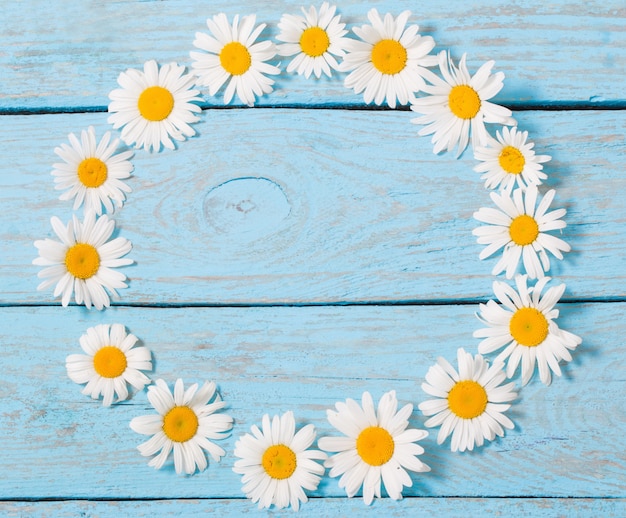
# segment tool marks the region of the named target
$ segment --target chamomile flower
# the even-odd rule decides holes
[[[581,342],[581,338],[567,331],[560,329],[554,321],[560,313],[554,307],[565,291],[565,284],[551,287],[541,294],[551,278],[545,276],[537,282],[534,287],[527,287],[527,276],[520,275],[515,278],[517,290],[503,282],[494,281],[493,290],[500,303],[491,300],[484,304],[480,304],[479,320],[490,327],[474,331],[474,337],[483,338],[478,347],[480,353],[485,354],[504,348],[496,358],[496,362],[508,360],[506,371],[508,378],[512,377],[521,362],[522,384],[526,385],[531,379],[537,365],[541,381],[548,386],[551,382],[551,371],[558,376],[562,375],[559,365],[560,360],[571,361],[570,350],[574,350]]]
[[[185,389],[182,379],[177,379],[172,393],[164,380],[158,379],[155,384],[148,387],[148,398],[157,413],[133,418],[130,423],[131,429],[140,434],[153,436],[148,440],[137,447],[142,456],[156,455],[148,462],[149,466],[160,469],[173,451],[174,464],[176,473],[193,474],[196,470],[203,471],[208,465],[206,451],[216,463],[225,455],[225,450],[211,441],[227,438],[232,427],[232,418],[224,413],[215,413],[224,408],[225,404],[217,393],[215,383],[206,381],[200,389],[196,383]]]
[[[353,88],[356,94],[363,92],[364,99],[367,104],[373,102],[379,106],[386,101],[389,107],[395,108],[397,102],[404,106],[414,100],[415,93],[425,88],[425,82],[423,77],[427,70],[423,67],[436,66],[437,57],[429,54],[436,44],[430,36],[422,36],[418,34],[419,27],[415,25],[406,26],[411,11],[404,11],[396,19],[388,12],[383,19],[375,8],[368,11],[368,18],[371,24],[353,28],[353,32],[362,40],[347,39],[345,46],[347,53],[339,69],[350,73],[343,82],[347,88]]]
[[[58,199],[65,200],[74,200],[73,210],[77,210],[83,204],[85,211],[93,210],[96,214],[101,215],[103,206],[108,213],[114,211],[114,201],[117,207],[121,207],[125,198],[125,193],[131,192],[131,188],[122,181],[130,176],[133,167],[129,159],[133,154],[132,150],[115,154],[120,139],[111,140],[111,133],[107,131],[96,146],[96,137],[94,128],[90,126],[87,131],[82,130],[80,140],[71,132],[68,136],[71,146],[63,143],[53,151],[65,162],[53,164],[53,173],[56,190],[66,190]]]
[[[209,95],[214,96],[224,84],[228,82],[224,94],[224,104],[229,104],[235,93],[245,105],[254,106],[255,97],[272,92],[274,81],[266,76],[280,74],[278,67],[265,63],[276,55],[275,44],[268,40],[255,42],[265,28],[265,23],[255,27],[256,15],[243,16],[239,25],[239,16],[235,15],[231,26],[224,12],[207,19],[207,25],[211,34],[197,32],[193,44],[203,52],[192,51],[190,55],[193,60],[192,67],[198,77],[198,84],[209,87]]]
[[[101,324],[87,329],[86,333],[80,337],[80,346],[86,354],[70,354],[66,360],[66,367],[68,375],[73,382],[80,384],[86,383],[82,393],[96,399],[103,395],[103,406],[110,406],[115,395],[118,402],[128,398],[128,391],[127,384],[132,385],[136,390],[140,390],[151,381],[142,371],[150,371],[152,367],[150,351],[145,347],[134,347],[138,339],[132,334],[127,334],[124,326],[120,324],[106,325]]]
[[[296,434],[294,414],[290,411],[280,416],[275,415],[271,421],[267,414],[262,417],[262,431],[254,424],[251,429],[252,434],[246,433],[236,442],[234,455],[240,459],[235,462],[233,471],[242,475],[243,491],[252,502],[258,502],[259,508],[269,508],[272,504],[279,508],[291,507],[297,512],[300,505],[308,500],[304,490],[313,491],[317,488],[325,468],[315,460],[325,460],[328,456],[323,452],[310,448],[316,437],[314,426],[310,424],[303,427]]]
[[[120,237],[110,240],[115,228],[115,221],[104,215],[96,218],[94,211],[86,212],[83,223],[75,217],[65,227],[58,217],[51,218],[51,224],[61,242],[48,239],[35,241],[34,245],[38,248],[40,256],[33,260],[33,264],[47,267],[39,272],[38,277],[46,279],[36,289],[43,290],[55,284],[54,297],[62,296],[62,306],[68,306],[73,294],[77,304],[84,304],[89,309],[92,304],[99,310],[110,305],[110,295],[118,299],[117,289],[126,288],[126,276],[113,268],[132,264],[133,260],[122,258],[133,248],[129,240]]]
[[[412,100],[411,110],[424,115],[411,120],[414,124],[427,125],[419,131],[419,135],[432,135],[435,155],[445,149],[449,151],[457,147],[457,157],[466,149],[470,137],[474,148],[487,145],[489,137],[484,123],[496,123],[506,125],[517,125],[510,110],[488,101],[503,88],[504,72],[491,73],[495,61],[484,63],[472,77],[466,65],[466,54],[463,55],[457,68],[446,51],[440,51],[438,59],[442,79],[427,69],[424,74],[429,84],[421,89],[429,95]]]
[[[460,348],[457,353],[458,363],[458,373],[448,361],[440,357],[435,365],[430,367],[426,375],[426,382],[422,384],[422,390],[436,398],[419,404],[419,408],[425,416],[432,416],[424,423],[428,427],[441,426],[437,439],[437,444],[442,444],[451,433],[451,451],[473,450],[475,446],[482,447],[485,439],[491,441],[497,436],[504,436],[504,428],[511,429],[515,426],[510,419],[504,415],[517,395],[513,390],[514,383],[502,384],[506,377],[502,363],[496,362],[490,366],[480,354],[473,356]]]
[[[497,275],[505,270],[507,278],[512,278],[521,258],[526,272],[530,278],[542,278],[551,266],[546,250],[559,259],[563,258],[562,252],[570,251],[570,246],[561,239],[547,233],[552,230],[563,229],[567,224],[561,219],[566,213],[566,209],[547,211],[555,195],[555,190],[548,191],[536,208],[538,192],[536,186],[531,185],[525,191],[519,188],[510,193],[504,192],[500,193],[490,192],[491,199],[499,208],[480,208],[472,217],[489,225],[475,228],[472,233],[478,238],[477,243],[487,245],[479,255],[481,260],[488,257],[503,248],[502,257],[493,268],[492,274]]]
[[[312,73],[319,78],[323,72],[326,76],[331,77],[331,70],[338,70],[339,65],[336,58],[342,58],[345,54],[344,50],[347,40],[344,36],[347,32],[345,28],[345,23],[341,23],[339,15],[335,16],[336,6],[330,6],[328,2],[324,2],[318,11],[313,5],[307,11],[302,7],[303,16],[284,14],[278,25],[280,32],[276,39],[284,43],[277,46],[278,54],[284,56],[295,56],[290,62],[286,69],[288,73],[296,72],[309,78]]]
[[[171,149],[176,149],[173,140],[183,141],[188,137],[195,135],[195,130],[189,125],[199,120],[197,115],[201,110],[200,106],[193,103],[202,101],[194,87],[195,79],[193,75],[185,73],[185,67],[172,63],[159,66],[155,60],[149,60],[144,65],[143,70],[129,69],[119,74],[118,83],[122,88],[111,91],[109,95],[111,102],[108,107],[110,114],[108,121],[116,129],[122,128],[121,139],[129,145],[135,144],[137,148],[144,148],[148,151],[159,151],[161,146]]]
[[[382,395],[376,410],[370,393],[365,392],[362,397],[362,405],[351,399],[335,404],[337,411],[327,410],[327,416],[330,423],[347,437],[322,437],[318,442],[321,449],[330,452],[338,452],[325,462],[325,466],[331,468],[329,475],[333,477],[340,476],[339,487],[345,488],[348,497],[352,497],[363,487],[362,498],[368,506],[372,503],[374,496],[381,498],[381,479],[390,498],[397,500],[401,499],[403,486],[412,487],[412,481],[407,471],[420,472],[430,471],[429,467],[416,457],[424,452],[423,448],[415,443],[428,435],[427,431],[408,428],[408,420],[414,408],[409,403],[397,411],[398,402],[394,390]]]
[[[485,181],[485,187],[489,189],[501,188],[509,192],[516,186],[524,189],[529,185],[539,185],[548,177],[542,170],[542,164],[549,161],[551,157],[547,155],[536,155],[533,149],[535,143],[527,141],[528,131],[519,132],[516,128],[502,127],[502,133],[496,132],[497,140],[490,138],[486,146],[477,147],[474,151],[474,158],[482,162],[473,168],[475,172],[482,173],[481,179]]]

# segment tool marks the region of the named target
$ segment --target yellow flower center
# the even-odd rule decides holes
[[[100,264],[100,257],[96,248],[89,244],[81,243],[77,243],[68,249],[65,258],[65,263],[67,270],[73,277],[81,279],[88,279],[98,272]]]
[[[127,359],[125,354],[119,348],[112,346],[105,346],[97,351],[93,358],[94,369],[96,373],[105,378],[115,378],[121,376],[127,368]]]
[[[481,101],[477,92],[470,85],[459,85],[453,87],[450,92],[448,100],[450,109],[453,114],[459,118],[464,119],[473,119],[478,113],[481,106]]]
[[[238,42],[234,41],[225,45],[222,49],[219,55],[221,66],[229,73],[234,76],[242,75],[250,69],[252,61],[250,53],[244,45]]]
[[[503,170],[508,173],[517,175],[523,171],[525,164],[525,158],[519,149],[512,146],[505,146],[502,150],[499,156],[499,163]]]
[[[272,478],[280,480],[289,478],[295,471],[297,464],[296,456],[292,449],[284,445],[280,444],[271,446],[265,451],[262,457],[262,465],[266,473]]]
[[[302,51],[307,55],[311,57],[318,57],[324,54],[330,45],[330,41],[327,32],[323,29],[319,27],[311,27],[304,30],[299,41]]]
[[[548,335],[548,322],[542,312],[537,309],[528,307],[524,307],[516,311],[511,318],[509,325],[510,332],[513,339],[521,345],[529,347],[534,347],[539,345],[545,340]]]
[[[174,98],[170,91],[165,88],[158,86],[151,86],[144,90],[139,97],[138,102],[138,108],[141,116],[150,121],[161,121],[167,118],[173,110],[174,104]]]
[[[193,410],[187,406],[175,406],[164,416],[162,429],[166,436],[172,441],[180,443],[186,442],[194,437],[197,431],[199,424],[197,416]]]
[[[405,68],[407,60],[407,52],[404,46],[395,40],[389,39],[384,39],[375,44],[372,50],[371,57],[372,63],[377,70],[384,74],[393,75],[399,73]]]
[[[539,233],[538,225],[535,219],[529,215],[523,214],[513,219],[509,228],[509,234],[514,243],[520,246],[525,246],[533,243],[536,239]]]
[[[394,452],[395,446],[394,440],[388,431],[381,427],[373,426],[364,429],[359,435],[356,442],[357,453],[364,462],[372,466],[380,466],[387,463],[392,457]]]
[[[459,417],[465,419],[471,419],[479,416],[485,411],[488,401],[487,394],[483,386],[476,382],[471,380],[465,380],[456,383],[448,393],[448,405],[450,410]]]
[[[102,185],[106,181],[108,170],[107,165],[100,159],[92,157],[82,160],[78,167],[78,176],[80,181],[85,187],[92,188],[96,188]]]

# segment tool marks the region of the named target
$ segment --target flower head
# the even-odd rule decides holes
[[[485,180],[485,187],[491,189],[499,187],[509,192],[516,186],[524,189],[529,185],[539,185],[548,177],[542,170],[542,164],[549,161],[551,157],[547,155],[536,155],[533,149],[535,143],[527,141],[528,131],[519,132],[516,128],[502,127],[502,133],[496,132],[497,140],[490,138],[486,146],[477,147],[474,151],[474,157],[482,163],[474,167],[475,172],[483,173],[480,179]]]
[[[473,234],[478,237],[477,243],[488,245],[479,255],[481,260],[490,256],[503,247],[502,257],[492,270],[492,274],[497,275],[505,270],[507,278],[512,278],[521,258],[527,274],[531,278],[542,278],[551,266],[546,250],[559,259],[563,258],[562,252],[570,251],[570,246],[559,238],[547,233],[552,230],[559,230],[565,228],[566,224],[561,218],[566,214],[566,209],[547,211],[555,195],[555,190],[548,191],[536,208],[538,189],[534,186],[529,186],[525,191],[519,188],[510,193],[504,192],[500,194],[491,191],[490,196],[499,209],[481,208],[472,215],[476,220],[489,224],[474,229]]]
[[[340,15],[335,16],[336,8],[325,1],[318,11],[313,5],[308,11],[302,8],[303,16],[284,14],[278,25],[280,32],[276,39],[284,43],[277,45],[278,54],[284,56],[295,56],[286,68],[288,73],[295,72],[308,78],[313,73],[318,79],[323,72],[326,76],[331,77],[331,69],[336,70],[340,67],[335,58],[341,58],[345,55],[344,50],[347,40],[344,36],[347,32],[345,24],[340,22]]]
[[[77,304],[84,304],[88,309],[93,304],[99,310],[110,305],[109,292],[113,297],[118,298],[117,289],[127,287],[126,276],[113,269],[122,266],[132,264],[133,260],[123,258],[132,248],[130,241],[121,237],[109,240],[115,228],[115,222],[104,215],[96,218],[95,213],[91,211],[86,214],[82,224],[75,216],[65,227],[57,217],[51,218],[51,224],[61,242],[48,239],[35,241],[34,245],[38,248],[40,256],[33,260],[33,264],[47,267],[39,272],[38,277],[46,279],[38,286],[38,290],[46,289],[55,284],[54,297],[62,296],[62,305],[67,307],[73,294]]]
[[[424,115],[412,120],[415,124],[427,125],[419,131],[419,135],[431,135],[435,154],[445,149],[449,151],[458,146],[458,156],[464,151],[471,137],[473,147],[486,146],[489,139],[484,123],[496,123],[506,125],[516,125],[515,120],[511,118],[512,112],[508,109],[492,103],[488,100],[495,96],[503,87],[504,72],[490,74],[495,61],[490,61],[482,65],[474,76],[470,75],[466,65],[466,54],[462,56],[457,69],[447,52],[443,51],[439,53],[439,67],[443,79],[428,70],[423,74],[430,83],[421,89],[429,95],[412,100],[411,110]]]
[[[185,389],[182,379],[177,379],[173,394],[163,379],[158,379],[155,384],[148,387],[148,398],[157,413],[133,418],[130,423],[131,429],[140,434],[153,436],[137,448],[143,456],[157,455],[149,461],[149,465],[160,470],[173,450],[174,465],[177,473],[193,474],[197,469],[203,471],[208,464],[205,452],[209,453],[215,462],[219,462],[226,451],[211,441],[227,438],[232,427],[232,418],[224,413],[215,413],[223,408],[225,404],[217,393],[215,382],[206,382],[200,389],[196,383]]]
[[[502,384],[506,377],[502,363],[496,362],[490,367],[480,354],[473,356],[460,348],[457,353],[458,361],[458,373],[445,358],[440,357],[435,365],[430,367],[426,375],[426,382],[422,384],[422,390],[437,399],[427,400],[419,405],[419,409],[427,416],[433,416],[424,423],[428,427],[441,426],[437,439],[438,444],[442,444],[451,433],[451,451],[473,450],[474,446],[482,446],[485,440],[492,441],[496,435],[501,437],[505,434],[503,428],[513,429],[513,422],[503,414],[517,395],[513,390],[514,383]]]
[[[111,102],[108,107],[110,114],[108,121],[116,129],[122,128],[121,139],[129,145],[135,144],[139,148],[144,148],[148,151],[159,151],[161,146],[171,149],[175,148],[173,140],[181,141],[196,134],[190,124],[199,120],[197,115],[202,109],[194,102],[202,102],[198,91],[193,89],[195,78],[190,74],[185,74],[185,67],[172,63],[159,66],[155,60],[149,60],[144,65],[143,70],[129,69],[119,74],[118,83],[122,88],[111,91],[109,95]]]
[[[403,486],[412,487],[412,480],[406,471],[421,472],[431,471],[429,467],[416,457],[424,452],[423,448],[415,443],[428,435],[426,431],[408,428],[408,420],[414,408],[409,403],[397,411],[398,402],[394,390],[382,395],[376,410],[370,393],[365,392],[362,397],[362,405],[351,399],[335,404],[337,411],[327,410],[327,416],[330,423],[346,437],[322,437],[318,442],[321,449],[330,452],[338,452],[325,462],[325,466],[331,468],[330,477],[340,476],[339,486],[345,488],[348,497],[353,497],[362,485],[364,502],[368,505],[372,503],[374,496],[381,498],[381,478],[388,495],[395,500],[401,499]]]
[[[115,154],[120,139],[115,139],[111,142],[111,132],[106,132],[100,142],[96,145],[95,129],[90,126],[87,131],[82,130],[80,142],[72,132],[68,136],[71,146],[63,143],[53,151],[65,162],[54,164],[52,173],[57,190],[66,190],[60,195],[60,200],[67,200],[74,199],[73,211],[84,205],[85,212],[92,210],[100,216],[103,206],[107,212],[112,212],[114,208],[113,202],[120,208],[125,198],[125,193],[131,192],[131,188],[122,181],[130,176],[133,167],[129,159],[133,154],[132,150]]]
[[[350,73],[345,80],[345,87],[353,88],[356,94],[363,92],[365,103],[375,102],[378,106],[386,101],[389,107],[395,108],[397,102],[404,106],[414,100],[414,94],[425,88],[424,76],[426,72],[425,67],[437,65],[436,56],[428,55],[435,45],[431,36],[422,36],[418,34],[419,27],[415,25],[406,26],[411,11],[404,11],[396,19],[388,12],[383,19],[375,8],[368,11],[368,18],[371,24],[353,28],[353,31],[361,40],[347,39],[345,46],[347,53],[339,69]]]
[[[262,417],[262,431],[254,424],[251,429],[252,434],[246,433],[236,442],[234,454],[240,459],[236,461],[233,468],[234,472],[242,475],[243,490],[247,497],[254,502],[258,502],[259,508],[268,508],[274,504],[278,509],[290,506],[297,511],[301,502],[307,502],[307,497],[304,490],[312,491],[316,489],[324,472],[324,467],[315,460],[325,460],[328,456],[319,450],[310,448],[316,437],[314,426],[310,424],[303,427],[296,434],[294,414],[290,411],[280,416],[275,415],[271,421],[267,414]]]
[[[86,333],[80,337],[80,346],[86,354],[72,354],[67,357],[66,362],[67,373],[71,380],[79,384],[87,383],[81,392],[96,399],[103,395],[103,406],[110,406],[115,394],[118,402],[127,399],[128,395],[127,383],[131,385],[137,390],[141,390],[151,380],[140,371],[150,371],[152,367],[150,351],[144,346],[136,347],[137,338],[132,334],[127,334],[124,326],[120,324],[106,325],[101,324],[87,329]]]
[[[534,287],[527,287],[527,275],[518,275],[515,279],[517,290],[503,282],[494,281],[493,290],[500,303],[491,300],[484,304],[480,304],[478,318],[489,327],[475,331],[474,336],[483,339],[479,345],[479,353],[486,354],[504,348],[497,357],[496,362],[508,360],[506,372],[508,377],[512,377],[521,362],[522,384],[528,384],[537,365],[541,381],[548,386],[551,382],[551,371],[559,377],[561,373],[559,360],[571,361],[570,351],[576,348],[582,341],[580,337],[559,328],[554,321],[560,313],[554,307],[565,291],[565,284],[551,287],[541,294],[551,278],[545,276],[537,282]]]
[[[227,17],[223,12],[206,20],[210,34],[198,32],[193,44],[203,52],[192,51],[190,55],[193,60],[192,67],[198,77],[198,85],[208,86],[210,95],[214,96],[226,82],[228,82],[224,94],[224,104],[229,104],[236,92],[240,100],[248,106],[253,106],[256,97],[272,92],[274,81],[266,76],[279,74],[280,69],[265,62],[275,57],[276,51],[275,45],[269,40],[254,43],[267,25],[261,24],[255,27],[256,15],[242,16],[240,25],[238,14],[234,17],[232,25],[228,22]]]

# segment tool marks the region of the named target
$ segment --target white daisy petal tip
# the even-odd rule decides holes
[[[395,18],[388,12],[383,19],[375,8],[367,13],[371,25],[363,25],[352,30],[360,40],[348,39],[345,44],[346,54],[339,69],[349,73],[344,82],[345,86],[354,90],[356,94],[362,93],[366,104],[374,103],[379,106],[385,103],[393,110],[397,104],[407,105],[415,99],[415,94],[423,89],[428,72],[426,67],[436,66],[435,57],[429,54],[436,44],[430,36],[422,36],[418,34],[418,25],[405,26],[411,12],[405,11]]]
[[[439,362],[429,368],[423,388],[428,394],[442,394],[435,399],[427,400],[419,405],[419,409],[430,418],[424,423],[428,427],[440,426],[437,441],[440,445],[451,435],[450,449],[454,452],[472,451],[484,444],[485,440],[492,441],[496,436],[504,436],[504,428],[513,429],[513,423],[503,412],[509,408],[509,404],[503,405],[499,403],[512,401],[518,396],[513,390],[514,383],[502,384],[506,377],[502,363],[496,362],[490,367],[480,354],[473,355],[459,348],[457,356],[458,372],[452,368],[452,373],[445,370]]]
[[[565,284],[555,285],[544,291],[550,280],[547,276],[536,282],[534,286],[528,286],[526,275],[517,275],[515,279],[516,288],[504,282],[494,281],[494,292],[498,300],[499,304],[494,301],[479,307],[478,319],[489,327],[477,330],[476,335],[483,339],[479,345],[479,352],[486,354],[501,350],[496,359],[507,363],[507,376],[512,378],[521,363],[521,373],[522,385],[526,385],[532,378],[536,369],[539,371],[541,382],[547,385],[551,384],[552,374],[561,376],[560,361],[571,361],[571,353],[583,340],[577,335],[560,329],[555,321],[559,314],[555,307],[565,290]]]
[[[485,181],[485,187],[489,189],[501,189],[510,193],[515,186],[525,189],[530,185],[541,185],[548,175],[543,171],[543,164],[550,161],[551,157],[547,155],[536,155],[533,142],[528,141],[528,132],[504,126],[501,131],[496,131],[496,139],[490,138],[485,146],[479,146],[474,151],[474,156],[480,163],[474,167],[475,172],[481,173],[481,179]]]
[[[331,469],[330,477],[341,476],[339,486],[344,488],[348,497],[354,496],[361,488],[363,501],[369,506],[375,497],[380,499],[382,484],[390,498],[397,500],[402,498],[402,488],[413,485],[407,471],[426,472],[431,469],[416,456],[423,449],[414,443],[427,435],[426,431],[408,428],[412,405],[407,405],[397,411],[398,401],[394,390],[383,395],[375,409],[371,395],[367,392],[363,393],[361,405],[351,399],[336,404],[337,412],[329,412],[329,422],[345,436],[338,437],[322,437],[318,442],[321,449],[334,454],[325,462],[325,466]]]
[[[276,45],[267,39],[255,42],[265,28],[265,24],[256,25],[256,14],[240,17],[236,14],[231,24],[224,12],[207,19],[207,24],[210,34],[198,32],[193,43],[200,51],[192,51],[190,55],[193,61],[192,68],[197,78],[198,85],[208,87],[210,96],[214,96],[225,84],[224,95],[224,104],[229,104],[236,93],[241,102],[248,106],[254,106],[257,97],[272,92],[274,81],[267,76],[280,74],[280,68],[269,63],[276,54]]]
[[[80,338],[81,347],[86,354],[73,354],[68,356],[66,360],[66,369],[69,378],[77,384],[86,384],[83,390],[84,394],[96,399],[103,395],[103,406],[109,406],[129,398],[128,384],[137,390],[141,390],[151,381],[144,373],[152,370],[151,352],[144,346],[136,346],[138,339],[132,334],[127,333],[125,327],[120,324],[107,325],[101,324],[87,330]]]
[[[233,420],[229,415],[219,412],[224,406],[213,382],[205,382],[200,388],[195,384],[185,389],[182,379],[177,379],[173,393],[164,380],[159,379],[148,387],[148,398],[157,413],[133,418],[130,423],[130,428],[137,433],[152,436],[149,440],[139,445],[138,449],[141,455],[152,458],[148,464],[156,469],[163,467],[173,452],[174,467],[177,474],[191,475],[198,471],[204,471],[208,465],[207,453],[218,463],[227,452],[213,441],[228,437],[232,428]]]
[[[503,72],[491,73],[494,62],[491,61],[482,65],[474,76],[470,75],[466,65],[466,57],[464,53],[457,68],[447,51],[441,51],[438,56],[441,78],[428,70],[426,76],[428,83],[422,89],[426,95],[412,100],[410,109],[423,115],[412,120],[413,123],[425,126],[419,131],[419,135],[432,135],[433,150],[436,155],[444,150],[450,152],[457,148],[457,158],[462,154],[471,139],[472,147],[486,146],[490,140],[484,123],[495,123],[503,125],[513,126],[517,124],[510,110],[489,101],[502,89],[504,76]]]
[[[34,241],[40,255],[32,263],[46,267],[37,274],[45,280],[36,289],[42,290],[54,285],[54,297],[61,296],[62,305],[67,307],[73,295],[76,304],[84,304],[88,309],[94,306],[98,311],[110,306],[110,299],[119,297],[116,290],[127,287],[125,275],[117,271],[118,267],[132,264],[134,260],[123,258],[132,248],[130,241],[121,237],[110,239],[115,229],[115,222],[105,214],[97,217],[93,211],[87,211],[82,222],[74,215],[66,227],[57,217],[51,218],[51,225],[61,242],[48,239]]]
[[[129,69],[119,74],[118,81],[121,88],[111,91],[109,95],[110,103],[108,107],[109,116],[108,121],[116,129],[121,129],[121,139],[130,146],[134,145],[139,149],[143,148],[150,152],[158,152],[162,147],[175,150],[175,141],[183,141],[196,133],[190,124],[199,121],[197,114],[202,110],[198,104],[203,101],[195,87],[195,75],[186,72],[185,67],[174,63],[159,65],[153,59],[144,64],[143,70]]]
[[[276,415],[271,418],[267,414],[262,417],[262,429],[255,425],[251,429],[253,433],[247,433],[240,437],[235,444],[234,456],[239,459],[234,463],[233,472],[242,475],[243,491],[246,497],[261,508],[273,507],[280,509],[291,506],[293,510],[298,511],[301,503],[307,502],[308,498],[304,490],[312,491],[316,490],[325,470],[322,464],[316,461],[326,461],[327,454],[311,447],[315,439],[316,433],[313,425],[307,425],[297,430],[293,412],[289,411],[280,416]]]
[[[63,143],[53,151],[65,162],[53,164],[52,174],[54,177],[55,189],[64,191],[58,199],[65,200],[73,200],[73,211],[83,206],[85,212],[92,210],[99,216],[105,210],[109,213],[122,206],[127,194],[133,190],[123,181],[130,176],[133,169],[130,159],[133,155],[132,151],[117,152],[119,139],[111,140],[111,132],[106,132],[100,142],[96,141],[95,129],[91,126],[86,130],[82,130],[79,139],[72,132],[68,136],[71,145]]]
[[[502,256],[492,270],[493,276],[504,272],[507,279],[514,278],[521,260],[526,274],[532,279],[542,278],[551,267],[547,252],[559,259],[563,259],[563,252],[568,252],[571,248],[569,244],[548,232],[555,230],[561,230],[567,226],[562,218],[566,212],[564,208],[547,212],[555,194],[554,190],[548,191],[537,205],[538,191],[536,185],[529,185],[526,189],[518,188],[511,192],[491,193],[491,198],[498,208],[480,208],[473,216],[476,220],[488,224],[472,230],[479,244],[487,245],[480,254],[480,260],[489,257],[502,248]]]
[[[277,53],[282,56],[294,56],[288,65],[286,70],[289,74],[294,72],[308,79],[312,74],[319,79],[323,74],[331,78],[333,70],[339,70],[338,58],[343,58],[345,54],[346,43],[348,39],[344,37],[348,32],[345,28],[345,23],[342,23],[340,15],[335,15],[336,7],[324,2],[318,11],[315,6],[311,6],[308,11],[302,7],[303,16],[287,14],[283,15],[278,25],[280,32],[276,38],[281,43],[277,45]]]

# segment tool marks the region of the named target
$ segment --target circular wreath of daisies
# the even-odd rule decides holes
[[[515,426],[505,413],[517,395],[511,379],[521,364],[521,383],[526,386],[537,367],[541,381],[547,385],[582,339],[558,327],[556,305],[566,289],[564,284],[548,286],[549,254],[560,260],[571,247],[551,232],[565,228],[565,209],[549,210],[556,191],[540,194],[538,188],[547,177],[542,167],[551,157],[536,154],[526,131],[519,131],[510,110],[489,101],[503,88],[503,72],[492,73],[494,61],[485,63],[471,76],[464,54],[457,65],[447,51],[433,56],[434,40],[409,23],[408,10],[395,17],[369,10],[367,24],[351,29],[356,37],[351,39],[335,7],[324,2],[318,10],[314,5],[298,14],[284,14],[278,24],[277,44],[261,36],[267,26],[256,23],[255,15],[229,18],[223,13],[207,19],[208,32],[197,32],[191,57],[193,73],[174,63],[161,65],[148,60],[142,70],[130,69],[118,75],[119,88],[110,92],[109,121],[127,145],[156,152],[196,134],[191,125],[199,120],[199,87],[206,87],[211,97],[222,91],[225,105],[235,97],[252,107],[258,96],[271,93],[279,67],[269,62],[278,55],[290,58],[285,72],[318,77],[345,72],[344,85],[362,95],[366,104],[407,105],[420,116],[411,121],[422,126],[417,134],[430,136],[436,153],[455,150],[458,158],[471,141],[476,166],[495,206],[480,208],[473,217],[484,224],[472,231],[483,248],[480,260],[502,252],[491,274],[503,274],[514,283],[493,281],[495,299],[479,305],[477,316],[484,326],[473,334],[481,339],[476,356],[459,348],[456,368],[443,357],[430,367],[421,388],[433,398],[418,404],[428,427],[439,427],[437,442],[441,444],[450,436],[451,451],[473,450]],[[236,442],[234,471],[242,475],[243,493],[261,507],[298,507],[317,486],[327,467],[350,498],[360,491],[367,505],[381,495],[381,482],[389,498],[401,499],[403,488],[413,485],[407,471],[424,472],[431,469],[417,458],[425,451],[417,444],[428,432],[408,427],[413,405],[399,407],[395,391],[384,393],[376,406],[370,393],[363,393],[360,403],[350,398],[327,411],[328,420],[341,435],[319,438],[319,449],[312,448],[317,433],[311,423],[297,430],[293,413],[262,417],[260,429],[256,424]],[[119,140],[106,133],[98,143],[92,126],[54,150],[63,162],[54,164],[52,173],[63,200],[73,200],[73,209],[85,208],[82,222],[74,215],[66,226],[55,216],[50,222],[60,241],[36,240],[42,290],[52,286],[65,307],[73,297],[77,304],[104,309],[127,280],[116,268],[133,263],[125,257],[132,246],[123,236],[111,239],[116,223],[106,215],[121,207],[130,188],[123,182],[132,174],[131,150],[118,151]],[[132,430],[152,437],[137,448],[153,468],[161,468],[173,452],[175,471],[190,474],[207,467],[207,453],[217,462],[227,453],[213,442],[228,436],[234,420],[220,411],[225,407],[213,382],[186,387],[179,378],[172,389],[161,379],[148,387],[148,399],[157,412],[131,420]],[[152,369],[151,354],[122,324],[91,327],[79,341],[84,353],[67,356],[68,377],[84,385],[83,393],[108,405],[128,398],[128,384],[141,391],[151,380],[143,373]],[[486,124],[500,124],[493,137],[486,129]],[[500,351],[491,364],[482,355]]]

